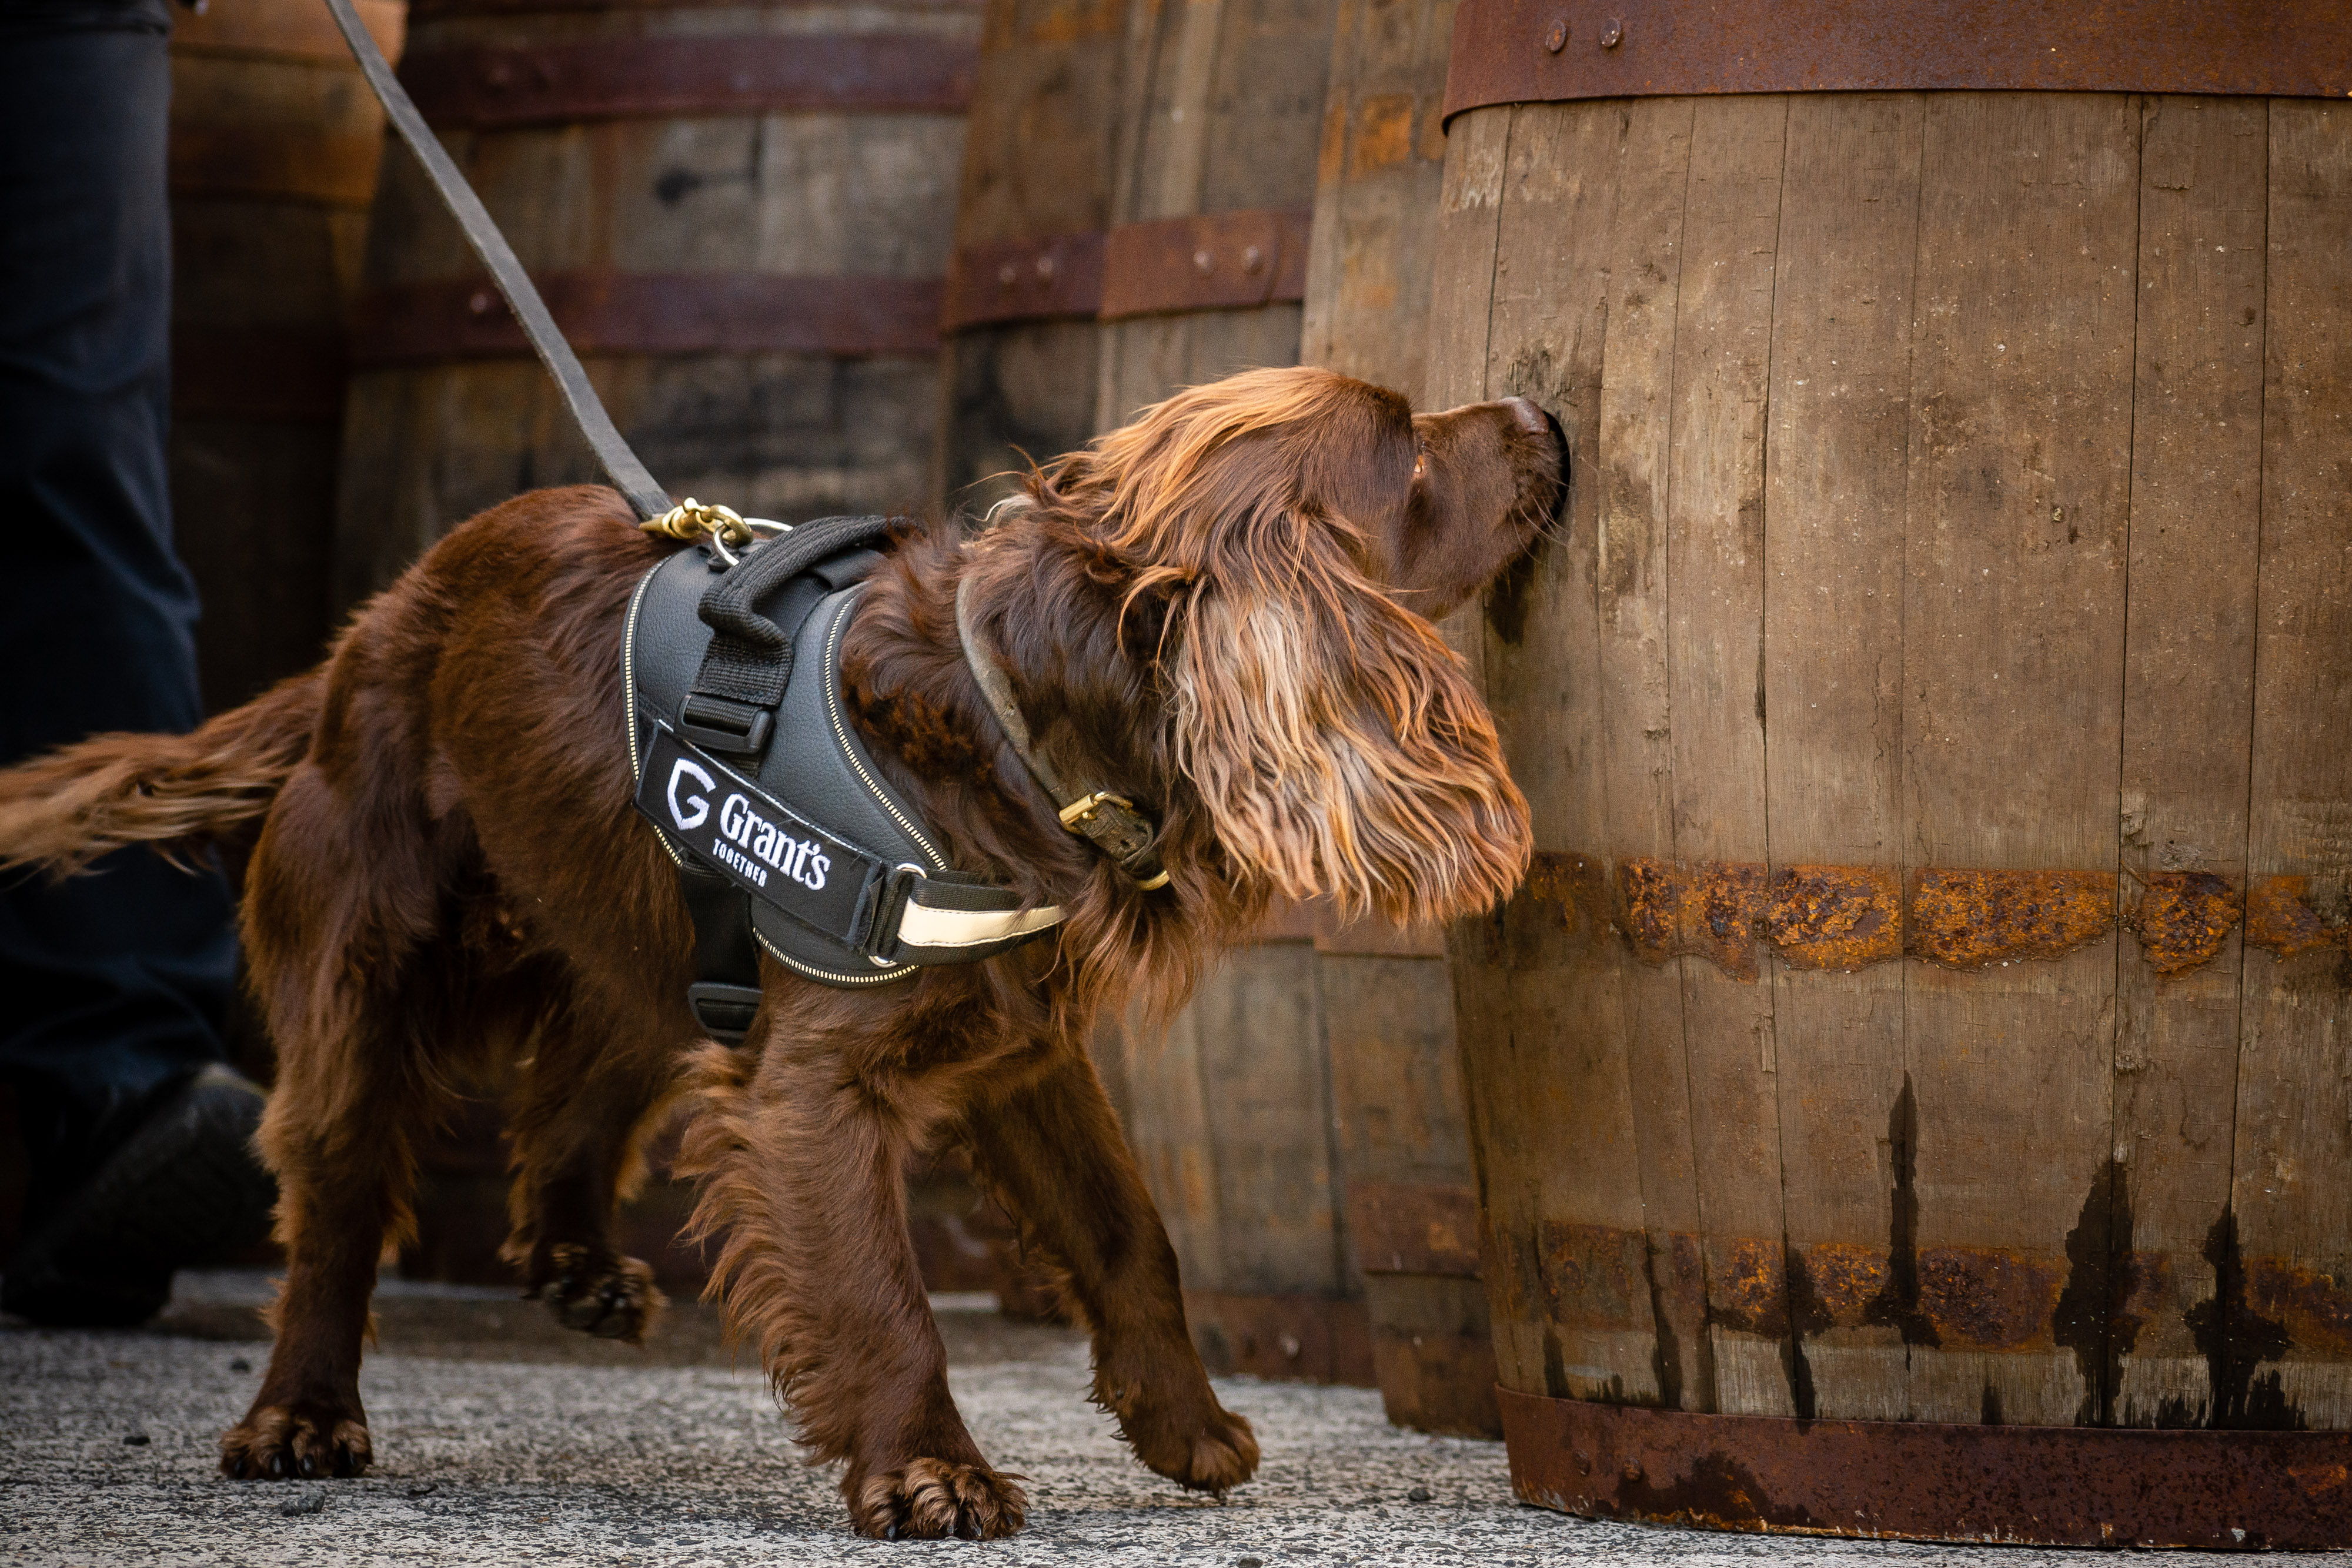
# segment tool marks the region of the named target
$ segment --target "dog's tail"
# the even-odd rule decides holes
[[[36,867],[63,878],[120,847],[144,843],[185,867],[193,855],[267,810],[285,781],[308,752],[325,692],[324,670],[288,679],[253,701],[184,735],[117,733],[97,736],[0,772],[0,871]]]

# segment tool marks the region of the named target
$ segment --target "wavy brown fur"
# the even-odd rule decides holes
[[[465,523],[359,614],[323,669],[187,737],[110,737],[0,777],[0,857],[64,866],[125,841],[182,846],[258,820],[241,914],[247,956],[281,1064],[260,1142],[280,1181],[279,1234],[289,1253],[277,1346],[251,1411],[222,1441],[229,1475],[357,1474],[372,1458],[356,1379],[377,1257],[405,1227],[416,1139],[453,1102],[448,1086],[499,1058],[517,1073],[512,1258],[562,1322],[593,1333],[635,1339],[660,1306],[644,1267],[612,1246],[610,1218],[659,1107],[683,1092],[698,1108],[684,1147],[731,1329],[756,1347],[814,1459],[840,1462],[851,1521],[867,1535],[1008,1534],[1024,1517],[1021,1488],[988,1466],[956,1412],[906,1228],[899,1174],[910,1152],[950,1138],[1056,1267],[1094,1339],[1095,1394],[1144,1464],[1184,1486],[1219,1492],[1249,1478],[1259,1454],[1247,1423],[1219,1406],[1188,1339],[1174,1256],[1084,1049],[1095,1019],[1136,994],[1165,1010],[1277,892],[1419,919],[1482,907],[1508,887],[1527,858],[1526,813],[1459,665],[1422,619],[1470,594],[1526,545],[1558,490],[1558,441],[1528,404],[1491,404],[1417,419],[1392,394],[1318,371],[1263,372],[1186,392],[1041,474],[983,538],[910,525],[874,579],[844,644],[845,694],[870,749],[962,870],[987,873],[1069,916],[1055,939],[872,991],[825,989],[763,960],[764,1003],[743,1048],[702,1041],[685,1001],[693,936],[670,862],[634,809],[617,665],[628,591],[664,551],[603,488],[538,491]],[[1157,814],[1170,887],[1146,894],[1056,819],[982,699],[960,653],[952,603],[965,574],[1035,737],[1066,768],[1128,794]]]
[[[74,874],[110,852],[145,843],[184,867],[203,850],[268,811],[281,785],[306,752],[324,685],[317,671],[287,679],[254,702],[216,717],[189,735],[174,737],[122,733],[96,736],[0,773],[0,872],[32,866],[60,877]]]

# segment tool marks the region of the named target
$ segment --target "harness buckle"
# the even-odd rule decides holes
[[[878,967],[890,967],[905,961],[898,955],[901,918],[916,890],[926,879],[925,868],[912,862],[901,862],[890,868],[880,880],[865,940],[856,944],[866,958]]]
[[[698,692],[688,695],[680,704],[678,734],[684,739],[708,752],[723,756],[755,757],[764,751],[772,726],[772,715],[764,708]]]
[[[696,982],[688,987],[688,1002],[698,1023],[711,1039],[727,1045],[740,1045],[746,1037],[763,997],[761,988],[714,982]]]

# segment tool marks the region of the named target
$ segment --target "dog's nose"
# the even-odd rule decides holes
[[[1549,435],[1551,427],[1549,417],[1541,408],[1527,398],[1515,396],[1501,401],[1511,413],[1514,422],[1523,433],[1532,436]]]

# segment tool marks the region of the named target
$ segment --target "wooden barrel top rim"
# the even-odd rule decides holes
[[[1503,103],[1635,97],[1831,91],[2029,90],[2337,98],[2352,95],[2352,28],[2344,27],[2339,0],[2108,0],[2093,6],[2061,0],[1786,0],[1766,6],[1738,0],[1463,0],[1457,12],[1443,115]]]

